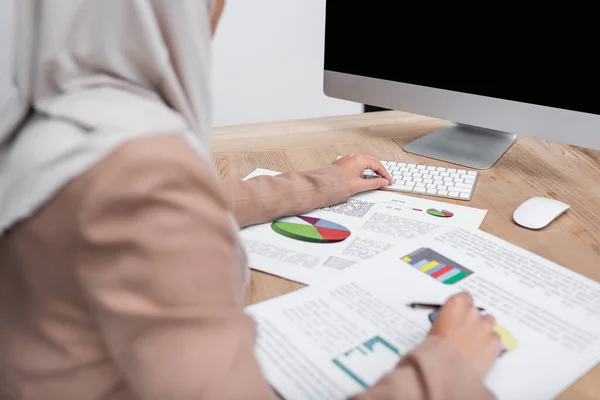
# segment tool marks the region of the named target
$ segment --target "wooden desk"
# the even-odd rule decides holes
[[[446,200],[458,204],[488,209],[488,213],[482,225],[481,229],[600,282],[600,152],[520,136],[514,145],[492,169],[482,171],[473,198],[470,202]],[[213,157],[222,177],[242,178],[259,167],[280,171],[308,169],[328,164],[337,156],[353,152],[373,155],[381,159],[449,166],[445,163],[405,153],[400,146],[449,122],[400,112],[388,111],[358,115],[240,126],[215,129],[213,140]],[[530,231],[515,225],[511,214],[525,200],[534,196],[550,196],[572,205],[570,210],[542,231]],[[298,289],[302,285],[253,270],[247,301],[251,304]],[[600,399],[600,365],[560,396],[559,399]]]

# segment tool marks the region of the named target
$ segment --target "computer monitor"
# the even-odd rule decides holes
[[[530,8],[534,11],[506,6],[489,8],[469,6],[462,10],[456,1],[445,7],[431,2],[360,1],[328,0],[326,4],[326,21],[324,71],[324,92],[328,96],[450,121],[447,126],[403,146],[404,151],[477,169],[489,169],[508,150],[519,134],[600,150],[600,63],[595,53],[595,22],[587,25],[583,11],[576,21],[563,14],[569,12],[563,7]]]

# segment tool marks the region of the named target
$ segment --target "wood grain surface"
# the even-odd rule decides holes
[[[481,171],[473,199],[469,202],[431,197],[431,199],[445,201],[489,210],[481,229],[595,280],[600,282],[600,152],[523,136],[519,136],[516,142],[492,169]],[[349,153],[370,154],[382,159],[451,167],[451,164],[405,153],[400,146],[449,123],[446,121],[394,111],[386,111],[356,115],[215,128],[212,144],[213,158],[222,178],[242,178],[258,167],[280,171],[303,170],[330,164],[336,156]],[[528,230],[516,225],[512,220],[513,211],[523,202],[533,196],[552,197],[571,205],[570,210],[543,230],[537,231]],[[247,297],[250,304],[290,292],[304,285],[252,270],[252,278]],[[600,366],[598,366],[561,395],[558,399],[600,399]]]

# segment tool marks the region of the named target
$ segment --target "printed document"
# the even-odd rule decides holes
[[[502,352],[483,382],[502,400],[542,400],[554,398],[600,362],[600,284],[491,235],[475,229],[446,227],[417,237],[352,267],[335,279],[248,307],[247,311],[257,322],[258,336],[256,353],[263,372],[273,387],[286,399],[343,399],[367,388],[396,366],[399,360],[425,338],[436,316],[431,311],[406,307],[409,302],[443,303],[451,294],[465,290],[472,293],[476,306],[482,307],[497,319],[496,331],[502,338]]]
[[[329,207],[322,208],[303,215],[284,218],[269,223],[247,227],[240,232],[248,255],[251,268],[305,284],[312,284],[336,275],[359,262],[367,260],[408,240],[447,226],[458,226],[478,228],[488,211],[386,191],[371,191],[354,196],[346,202]],[[256,170],[245,179],[259,175],[277,175],[278,171]]]

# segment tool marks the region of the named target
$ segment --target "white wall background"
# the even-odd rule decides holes
[[[213,126],[221,126],[304,118],[362,113],[362,104],[329,98],[322,93],[325,14],[325,0],[227,0],[220,24],[213,41]]]

